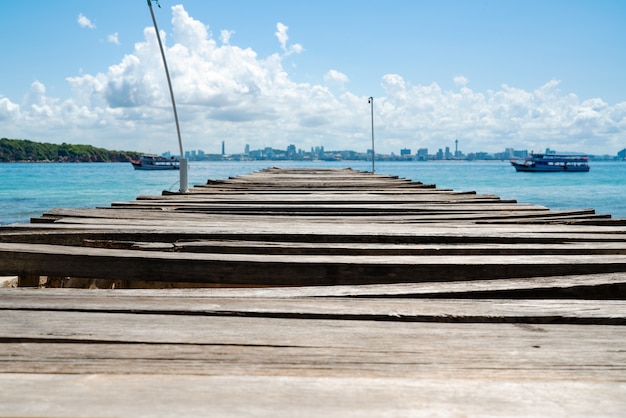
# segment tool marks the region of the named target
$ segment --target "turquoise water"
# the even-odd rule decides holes
[[[495,194],[505,199],[515,199],[521,203],[531,203],[546,206],[552,209],[571,209],[594,208],[597,213],[610,214],[614,217],[626,218],[626,162],[593,162],[589,173],[517,173],[508,161],[463,162],[376,162],[376,172],[380,174],[391,174],[459,191],[475,191],[479,193]],[[1,163],[0,168],[0,224],[29,222],[31,217],[39,216],[50,209],[60,207],[64,208],[109,206],[113,202],[134,200],[138,195],[159,195],[162,190],[178,190],[179,173],[174,171],[153,172],[135,171],[129,163]],[[371,162],[359,161],[323,162],[256,161],[252,162],[190,162],[189,184],[204,184],[209,179],[218,179],[245,174],[268,167],[350,167],[360,170],[371,171]]]

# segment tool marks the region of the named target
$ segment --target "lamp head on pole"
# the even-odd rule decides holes
[[[373,103],[374,99],[371,95],[368,100],[368,103],[371,104],[371,114],[372,144],[372,174],[376,173],[375,172],[375,165],[374,136],[374,105]]]

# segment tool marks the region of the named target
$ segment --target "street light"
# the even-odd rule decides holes
[[[180,154],[180,187],[179,191],[185,194],[188,190],[188,173],[187,160],[184,155],[179,123],[176,106],[174,98],[173,90],[168,68],[164,51],[157,24],[152,6],[152,1],[155,1],[159,7],[158,0],[147,0],[155,30],[162,58],[168,83],[173,110],[175,120],[178,139]]]
[[[373,97],[369,97],[368,101],[371,105],[371,123],[372,145],[372,174],[376,173],[375,172],[375,158],[374,137],[374,114],[373,109],[374,103],[374,99]]]

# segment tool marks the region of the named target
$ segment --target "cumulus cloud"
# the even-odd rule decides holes
[[[343,89],[337,94],[327,86],[294,81],[282,63],[286,56],[301,50],[290,44],[287,25],[277,24],[278,52],[262,58],[252,49],[230,45],[230,33],[220,32],[221,43],[216,42],[206,25],[190,16],[182,5],[172,7],[172,37],[162,34],[177,103],[185,148],[218,153],[223,139],[233,153],[243,151],[244,146],[285,148],[292,143],[303,149],[318,146],[365,151],[369,139],[370,107],[367,98]],[[622,149],[626,130],[626,102],[611,106],[600,99],[580,101],[575,94],[561,91],[559,80],[551,80],[529,91],[505,84],[492,91],[474,91],[464,76],[454,77],[455,87],[447,91],[435,83],[415,84],[400,74],[386,74],[381,79],[383,94],[376,98],[374,106],[378,137],[377,150],[383,153],[397,152],[401,148],[428,148],[432,153],[458,138],[463,151],[499,152],[509,147],[520,149],[540,149],[547,147],[594,153],[615,152]],[[4,136],[85,143],[117,149],[175,151],[177,144],[170,99],[154,29],[147,26],[142,40],[122,59],[97,74],[82,74],[67,79],[73,94],[65,100],[51,97],[42,83],[34,82],[21,103],[0,97],[0,118],[3,122]],[[331,68],[323,76],[327,85],[348,83],[349,76]]]
[[[92,23],[90,19],[89,19],[81,13],[80,13],[77,19],[78,24],[82,27],[84,28],[95,29],[96,25]]]
[[[0,121],[11,121],[18,117],[20,108],[16,103],[11,102],[8,98],[0,97]]]

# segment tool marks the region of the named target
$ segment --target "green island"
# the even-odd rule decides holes
[[[70,144],[64,143],[60,144],[44,143],[21,139],[16,139],[0,138],[0,162],[126,162],[132,159],[138,159],[142,153],[127,151],[118,151],[95,147],[90,145]]]

